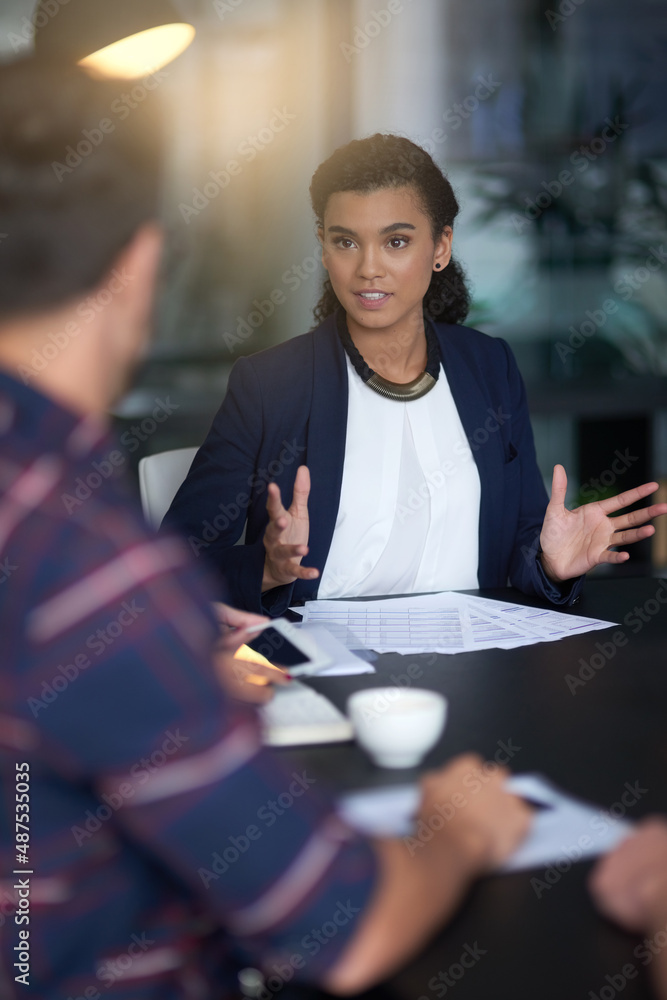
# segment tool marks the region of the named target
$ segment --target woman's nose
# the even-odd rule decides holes
[[[380,249],[375,247],[366,247],[362,252],[359,258],[357,272],[359,276],[365,280],[370,280],[384,276],[385,270]]]

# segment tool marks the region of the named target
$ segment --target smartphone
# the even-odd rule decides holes
[[[248,645],[276,666],[285,667],[292,676],[303,676],[314,673],[332,663],[331,656],[324,652],[310,636],[284,618],[278,618],[269,623],[253,626],[245,631],[250,636],[256,632],[258,637],[248,640]]]

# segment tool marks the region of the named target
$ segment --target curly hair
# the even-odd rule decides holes
[[[416,191],[423,209],[430,221],[433,239],[437,241],[446,226],[452,226],[459,211],[459,206],[450,183],[426,151],[406,138],[397,135],[377,133],[369,138],[354,140],[338,149],[318,167],[313,176],[310,187],[311,202],[318,224],[322,227],[327,204],[332,194],[343,191],[368,193],[387,188],[411,187]],[[470,296],[463,268],[452,258],[444,271],[434,271],[424,301],[424,313],[429,318],[451,323],[461,323],[467,315],[470,307]],[[324,281],[322,295],[313,312],[318,325],[340,306],[328,276]]]

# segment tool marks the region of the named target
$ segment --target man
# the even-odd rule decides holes
[[[308,771],[286,769],[260,745],[255,715],[223,693],[214,663],[218,630],[207,592],[179,541],[149,536],[122,479],[123,457],[108,434],[106,413],[145,350],[162,241],[157,215],[160,142],[147,104],[119,124],[108,113],[120,85],[92,81],[78,71],[68,75],[28,62],[0,70],[0,261],[0,547],[4,582],[0,586],[0,777],[1,942],[0,995],[55,1000],[218,998],[237,996],[236,974],[243,965],[261,966],[274,990],[293,979],[310,981],[342,993],[360,990],[395,970],[451,914],[474,877],[505,859],[528,827],[527,808],[503,790],[501,768],[413,858],[400,841],[365,842],[343,825]],[[428,821],[482,761],[466,756],[424,780],[421,816]]]

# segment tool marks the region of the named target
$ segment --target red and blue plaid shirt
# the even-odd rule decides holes
[[[97,419],[79,419],[33,390],[0,372],[0,996],[64,1000],[122,998],[137,1000],[212,1000],[236,993],[236,971],[244,965],[262,966],[271,993],[293,978],[317,981],[341,954],[371,893],[376,872],[371,849],[340,824],[308,771],[284,769],[274,754],[261,748],[255,714],[232,704],[223,694],[210,661],[216,629],[206,590],[179,541],[149,535],[123,476],[124,457]]]

